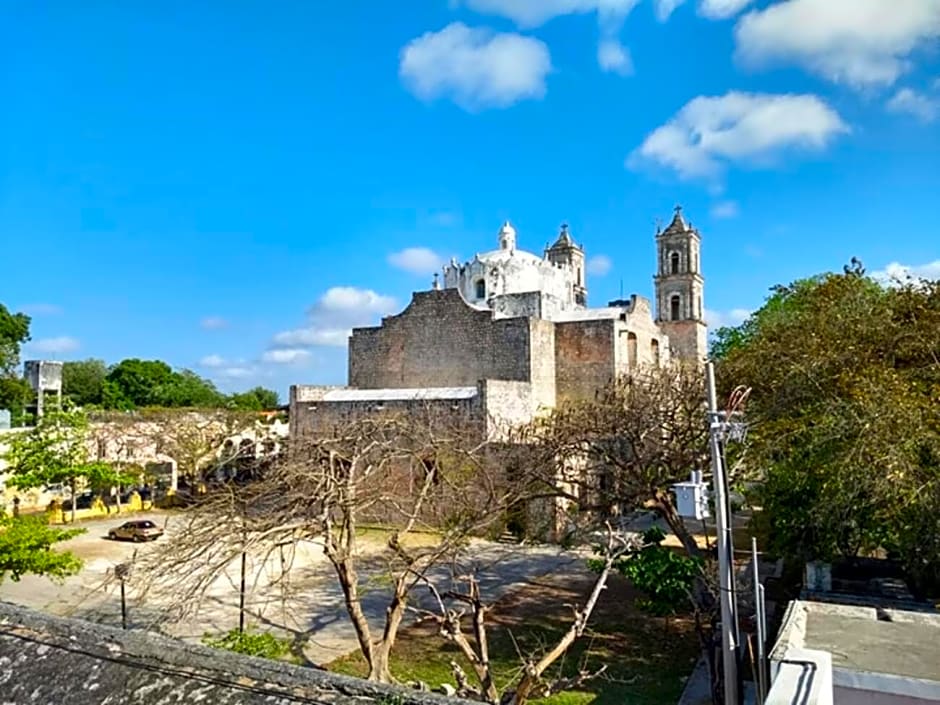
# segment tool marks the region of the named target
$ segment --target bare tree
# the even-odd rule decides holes
[[[454,577],[465,589],[441,592],[431,581],[426,583],[438,602],[438,612],[423,611],[438,622],[441,636],[456,645],[473,670],[478,685],[472,685],[463,668],[455,661],[450,662],[459,696],[481,700],[492,705],[522,705],[532,698],[542,698],[577,687],[586,681],[599,675],[606,669],[606,665],[594,671],[583,669],[575,676],[550,680],[545,677],[546,673],[585,632],[594,609],[618,560],[635,546],[635,540],[618,535],[608,524],[608,539],[598,563],[598,576],[589,595],[582,606],[572,606],[573,614],[570,626],[556,642],[539,654],[520,655],[521,665],[518,677],[501,692],[497,687],[489,657],[489,646],[486,617],[491,608],[482,598],[478,580],[473,573]],[[472,641],[464,631],[463,621],[468,615],[471,623]]]
[[[704,377],[699,366],[676,365],[644,367],[614,380],[592,399],[565,402],[543,419],[538,420],[522,433],[523,439],[530,451],[525,472],[547,495],[561,497],[575,504],[579,510],[604,517],[616,512],[649,508],[666,522],[690,556],[699,556],[699,548],[679,515],[670,489],[673,484],[687,479],[691,470],[707,467],[708,431],[705,409]]]
[[[518,499],[515,491],[506,482],[477,429],[450,423],[428,410],[424,413],[375,416],[349,420],[336,426],[329,438],[312,437],[296,444],[284,459],[271,465],[260,479],[244,484],[231,483],[206,497],[190,511],[176,538],[137,571],[137,580],[148,590],[171,590],[180,609],[193,611],[232,562],[246,550],[261,555],[263,561],[283,544],[316,538],[333,569],[371,681],[392,682],[389,658],[414,588],[426,582],[429,569],[453,558],[471,537],[482,534],[503,520],[506,508]],[[380,629],[371,625],[362,605],[363,588],[361,538],[362,527],[372,524],[386,526],[385,558],[391,587]],[[433,541],[413,542],[415,533],[433,531]],[[286,579],[289,566],[271,584]]]

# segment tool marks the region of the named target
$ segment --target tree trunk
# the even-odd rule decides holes
[[[682,545],[689,557],[701,557],[701,551],[694,537],[688,530],[674,505],[670,496],[666,493],[658,492],[655,498],[654,510],[663,518]]]
[[[390,684],[396,682],[391,674],[389,664],[391,645],[387,642],[383,640],[373,648],[369,673],[367,679],[371,681]]]
[[[74,524],[76,520],[77,507],[76,484],[75,480],[73,477],[69,482],[71,494],[71,522]]]
[[[370,680],[376,657],[367,620],[362,608],[360,598],[358,594],[358,577],[350,557],[339,557],[332,551],[327,548],[326,552],[335,569],[343,592],[346,609],[355,630],[362,654],[370,668]],[[387,669],[387,654],[386,656],[386,671]]]

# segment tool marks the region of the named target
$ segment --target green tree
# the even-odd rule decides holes
[[[4,408],[9,409],[15,424],[21,420],[29,390],[28,384],[22,378],[19,371],[21,346],[30,339],[30,317],[22,313],[13,313],[0,302],[0,409]]]
[[[940,282],[913,282],[887,287],[871,279],[856,261],[842,273],[823,275],[775,289],[765,305],[740,327],[719,331],[714,349],[720,382],[726,389],[741,384],[752,387],[748,410],[753,461],[766,470],[759,503],[763,506],[761,521],[772,549],[801,560],[851,557],[884,548],[901,559],[919,586],[940,586],[940,548],[936,521],[940,500],[940,363]]]
[[[243,392],[230,395],[228,402],[229,408],[252,411],[263,411],[276,409],[279,405],[279,397],[276,391],[259,386]]]
[[[63,395],[77,406],[98,406],[103,404],[105,382],[108,372],[106,364],[102,360],[94,359],[89,359],[82,361],[64,362],[62,371]]]
[[[109,370],[102,389],[102,403],[105,408],[116,409],[128,409],[150,407],[175,408],[222,408],[227,400],[216,388],[212,382],[189,370],[174,371],[167,363],[157,360],[142,360],[134,358],[122,360]]]
[[[645,595],[636,602],[641,609],[657,616],[668,616],[695,606],[694,589],[696,581],[703,573],[704,563],[701,558],[686,556],[661,544],[666,536],[657,526],[644,533],[642,545],[619,558],[614,564],[614,569],[630,580],[636,588]],[[588,567],[598,572],[603,566],[603,559],[590,559]]]
[[[123,360],[111,367],[106,378],[112,387],[108,392],[111,403],[117,406],[124,405],[135,407],[160,406],[165,396],[165,391],[173,381],[173,371],[169,365],[162,361],[131,358]]]
[[[123,476],[109,464],[99,460],[92,460],[89,451],[89,420],[82,410],[66,406],[64,410],[45,413],[34,427],[10,437],[5,458],[12,475],[6,480],[8,485],[25,489],[63,483],[71,490],[72,522],[76,519],[77,491],[85,486],[100,487],[108,483],[119,484],[124,480]]]
[[[49,526],[43,517],[28,516],[14,517],[0,515],[0,583],[8,576],[14,581],[18,581],[25,574],[41,575],[60,580],[79,571],[82,563],[79,558],[68,552],[59,552],[52,549],[54,545],[85,532],[83,529],[63,529]]]
[[[156,405],[171,408],[218,408],[224,405],[224,397],[216,388],[213,383],[201,377],[192,371],[184,369],[178,372],[173,372],[169,380],[161,391]]]

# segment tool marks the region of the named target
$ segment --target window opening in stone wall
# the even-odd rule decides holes
[[[627,353],[628,365],[632,368],[637,366],[637,337],[635,333],[629,332],[627,336]]]
[[[680,264],[680,256],[678,252],[673,252],[670,256],[670,264],[671,274],[679,274]]]
[[[484,299],[486,295],[486,289],[485,280],[479,279],[476,283],[476,299]]]
[[[679,295],[673,295],[670,300],[670,318],[672,321],[676,321],[680,320],[681,299]]]
[[[651,342],[651,353],[653,364],[658,367],[660,363],[660,358],[659,343],[657,339],[653,339]]]

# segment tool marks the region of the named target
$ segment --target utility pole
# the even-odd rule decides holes
[[[722,643],[721,658],[723,673],[724,705],[739,705],[738,682],[738,659],[737,614],[734,589],[734,567],[727,480],[724,467],[722,441],[729,425],[722,413],[718,411],[713,362],[706,365],[706,374],[710,446],[716,509],[719,592],[721,615],[721,633]]]

